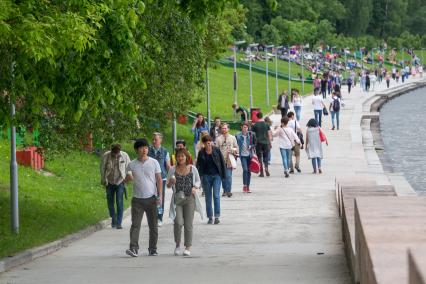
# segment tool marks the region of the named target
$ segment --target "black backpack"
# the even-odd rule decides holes
[[[340,102],[338,98],[336,99],[333,98],[333,111],[337,112],[340,111]]]

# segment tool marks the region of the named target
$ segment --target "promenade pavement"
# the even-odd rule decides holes
[[[129,242],[130,217],[124,220],[124,230],[118,230],[109,228],[99,231],[52,254],[21,266],[0,275],[0,283],[314,283],[341,284],[350,283],[350,274],[346,263],[341,236],[341,225],[335,201],[335,177],[359,175],[360,179],[372,175],[367,164],[361,142],[360,117],[362,110],[361,103],[374,93],[362,93],[358,84],[349,96],[343,89],[345,106],[341,111],[341,125],[339,131],[331,131],[330,117],[325,117],[323,126],[329,141],[329,146],[324,146],[323,175],[313,175],[311,164],[302,150],[301,164],[302,172],[284,178],[280,154],[275,142],[273,146],[270,177],[261,178],[254,175],[252,179],[251,194],[242,194],[242,174],[240,164],[234,173],[232,198],[222,197],[221,204],[222,209],[221,224],[209,225],[196,214],[194,225],[194,239],[191,257],[173,256],[174,247],[172,222],[168,219],[159,230],[158,257],[147,256],[148,230],[145,219],[141,230],[140,243],[140,256],[136,258],[128,257],[125,252]],[[308,96],[304,101],[302,112],[302,127],[313,115],[311,100]],[[273,122],[278,125],[280,115],[271,115]],[[386,179],[375,176],[379,183],[386,184]],[[167,195],[166,209],[170,198],[170,190]],[[384,81],[376,90],[385,88]]]

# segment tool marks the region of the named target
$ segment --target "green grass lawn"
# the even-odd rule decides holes
[[[20,251],[55,240],[94,224],[103,219],[107,218],[108,214],[104,187],[100,186],[99,167],[99,156],[82,152],[72,152],[61,159],[46,162],[45,169],[55,175],[48,177],[25,167],[19,167],[19,195],[20,229],[19,235],[11,235],[10,224],[9,166],[10,155],[9,144],[6,140],[0,140],[0,169],[0,225],[0,257],[12,255]],[[125,200],[125,206],[128,207],[129,202]],[[131,196],[130,186],[127,193]]]
[[[210,68],[209,72],[211,104],[211,117],[219,116],[224,119],[233,119],[233,112],[232,105],[234,101],[233,88],[233,69],[229,67],[218,65],[217,69]],[[260,107],[264,113],[271,111],[272,107],[277,105],[276,92],[276,85],[275,76],[269,76],[269,92],[270,102],[269,107],[266,102],[266,76],[252,71],[253,93],[253,107]],[[243,106],[249,109],[250,105],[250,90],[249,71],[240,67],[237,71],[238,77],[238,104]],[[278,94],[283,90],[288,91],[288,80],[278,79]],[[193,110],[202,113],[206,115],[206,99]],[[305,83],[305,94],[311,93],[313,89],[311,83]],[[291,81],[291,88],[297,88],[301,91],[302,89],[301,82],[295,82]]]
[[[277,65],[278,71],[279,72],[283,74],[289,74],[289,68],[288,61],[283,61],[285,60],[278,59]],[[292,78],[299,78],[298,74],[302,72],[301,66],[293,62],[290,63],[291,74]],[[274,56],[273,61],[268,61],[268,68],[271,72],[275,72],[276,68],[275,58]],[[258,66],[262,68],[266,68],[266,61],[255,61],[251,63],[255,66]],[[245,53],[239,52],[237,54],[237,59],[241,62],[249,64],[247,63],[249,62],[245,62],[240,59],[245,58]],[[312,73],[305,68],[304,69],[305,78],[310,78],[311,74]],[[225,57],[233,56],[233,52],[228,52]],[[263,51],[261,54],[264,55]]]

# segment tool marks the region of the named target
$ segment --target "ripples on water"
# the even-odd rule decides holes
[[[400,96],[390,101],[383,106],[380,113],[381,133],[385,148],[385,152],[391,161],[394,171],[403,173],[414,190],[423,195],[426,195],[426,87]]]

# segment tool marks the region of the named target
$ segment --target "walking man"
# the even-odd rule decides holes
[[[131,203],[131,216],[132,224],[130,230],[130,248],[126,250],[126,254],[133,257],[137,257],[139,248],[139,236],[141,224],[144,213],[146,213],[149,229],[149,246],[148,251],[150,256],[154,256],[158,255],[157,251],[158,231],[158,225],[157,206],[161,206],[163,198],[162,194],[163,182],[161,169],[158,161],[148,156],[149,146],[148,141],[144,138],[135,141],[134,148],[137,154],[137,159],[130,162],[127,168],[127,174],[125,182],[134,181],[133,188],[133,197]]]
[[[216,145],[221,152],[224,158],[226,167],[225,174],[225,178],[222,182],[223,192],[222,196],[226,196],[231,197],[232,195],[231,191],[232,187],[232,176],[233,166],[231,162],[231,158],[235,160],[235,156],[239,156],[239,151],[237,141],[235,137],[229,133],[229,129],[228,124],[224,123],[221,126],[221,133],[223,134],[216,139]]]
[[[112,220],[111,223],[112,228],[122,229],[123,207],[123,194],[126,194],[126,200],[128,195],[125,192],[125,188],[124,181],[126,177],[126,169],[130,161],[130,159],[127,153],[121,150],[121,144],[115,144],[111,146],[111,150],[106,152],[102,157],[100,170],[101,178],[101,184],[106,186],[106,194],[109,213]],[[116,210],[114,204],[116,204]]]
[[[161,172],[161,176],[163,181],[162,184],[163,185],[162,190],[162,200],[161,204],[162,204],[160,212],[158,212],[158,226],[161,227],[163,218],[164,209],[165,189],[166,181],[168,172],[170,168],[170,156],[167,150],[161,145],[162,141],[162,134],[156,131],[153,135],[153,139],[152,141],[153,145],[149,149],[148,156],[157,160],[160,166]]]
[[[270,148],[271,135],[271,131],[270,127],[266,123],[263,118],[263,115],[260,111],[257,115],[259,120],[253,125],[252,130],[256,136],[256,152],[259,159],[260,165],[260,173],[259,177],[264,177],[264,173],[263,170],[265,169],[266,176],[270,176],[268,169],[268,160]]]
[[[278,103],[277,108],[280,109],[282,118],[283,117],[286,116],[287,113],[289,109],[289,104],[288,93],[284,91],[285,92],[282,92],[278,99]]]

